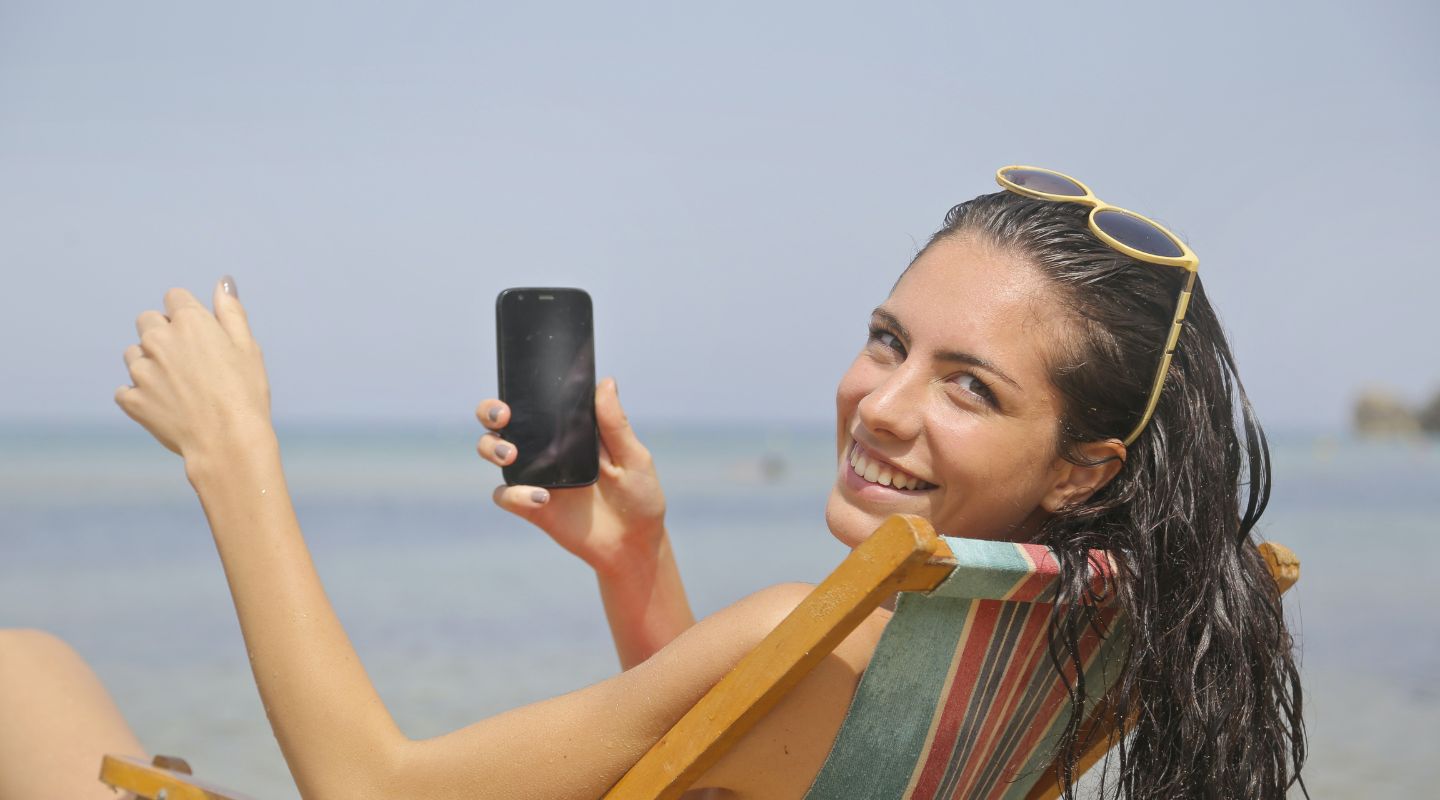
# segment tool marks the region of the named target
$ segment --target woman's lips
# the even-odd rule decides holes
[[[936,486],[869,455],[865,448],[852,439],[851,444],[845,453],[840,465],[845,474],[845,484],[856,491],[863,491],[867,494],[880,493],[892,495],[919,494],[936,488]]]

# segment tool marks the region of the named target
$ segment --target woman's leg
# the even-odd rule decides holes
[[[118,800],[115,792],[97,781],[102,754],[145,756],[143,749],[98,678],[78,654],[60,639],[43,631],[0,629],[0,800]]]

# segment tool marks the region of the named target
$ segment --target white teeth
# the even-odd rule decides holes
[[[859,444],[853,444],[849,460],[852,470],[869,482],[905,490],[934,488],[933,486],[915,477],[899,471],[879,462],[872,461],[864,456]]]

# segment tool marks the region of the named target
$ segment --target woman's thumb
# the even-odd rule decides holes
[[[618,398],[618,387],[614,378],[607,378],[597,386],[595,403],[597,422],[602,440],[613,461],[622,467],[626,466],[638,456],[644,453],[644,447],[639,441],[629,423]]]

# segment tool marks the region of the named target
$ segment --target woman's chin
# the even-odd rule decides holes
[[[853,548],[870,537],[883,521],[884,517],[858,508],[846,500],[838,487],[834,487],[827,503],[825,515],[827,524],[833,536],[848,547]]]

